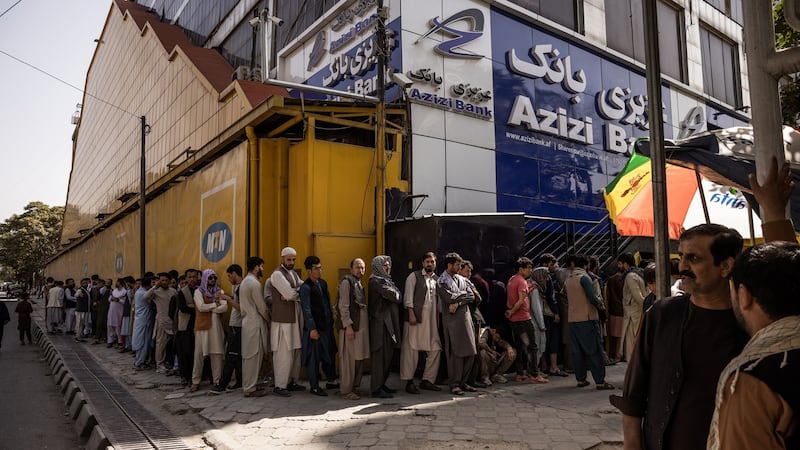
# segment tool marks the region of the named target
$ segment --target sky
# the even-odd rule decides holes
[[[78,103],[82,102],[86,73],[102,30],[111,5],[111,0],[87,0],[65,1],[41,0],[21,0],[0,18],[0,222],[24,211],[24,206],[33,201],[40,201],[51,206],[65,206],[72,154],[71,139],[74,128],[70,121]],[[10,57],[7,53],[77,88],[73,88]],[[0,0],[0,14],[13,6],[18,0]]]

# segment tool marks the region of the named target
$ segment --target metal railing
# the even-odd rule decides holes
[[[615,262],[619,254],[632,242],[634,238],[619,236],[613,223],[608,216],[598,221],[569,220],[537,216],[525,216],[525,236],[524,251],[525,255],[535,261],[542,253],[551,253],[562,263],[567,255],[576,254],[591,256],[597,256],[600,260],[601,270],[605,270],[609,265]]]

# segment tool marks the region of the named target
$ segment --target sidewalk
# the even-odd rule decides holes
[[[608,395],[616,391],[598,391],[592,386],[577,389],[574,377],[565,378],[555,377],[546,386],[510,382],[460,397],[451,395],[446,390],[413,395],[405,393],[396,373],[391,376],[388,385],[399,389],[394,398],[377,401],[366,396],[358,401],[346,401],[331,390],[328,397],[318,397],[307,392],[294,392],[290,399],[270,395],[260,398],[244,398],[240,390],[217,395],[209,394],[209,384],[203,383],[199,392],[193,393],[181,386],[179,377],[158,374],[153,370],[135,372],[131,353],[122,354],[103,345],[82,344],[70,340],[70,345],[83,345],[104,368],[125,384],[137,399],[178,430],[185,440],[197,442],[200,436],[209,445],[219,449],[282,448],[302,446],[304,450],[330,448],[410,448],[509,449],[557,449],[622,448],[622,417],[608,402]],[[621,364],[607,368],[607,380],[616,386],[621,386],[626,366]],[[164,416],[165,411],[179,421],[180,425]],[[361,384],[368,384],[366,375]]]

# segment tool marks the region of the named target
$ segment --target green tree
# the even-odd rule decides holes
[[[16,282],[30,284],[33,275],[39,272],[49,258],[53,256],[58,246],[64,209],[63,207],[51,207],[41,202],[32,202],[25,206],[23,214],[14,214],[4,222],[0,224],[0,265],[6,269],[7,273],[11,274]]]
[[[780,89],[780,97],[782,109],[783,124],[796,128],[800,128],[800,77],[797,73],[785,76],[784,81]],[[775,29],[776,47],[779,49],[791,48],[800,45],[800,32],[792,28],[786,21],[784,15],[784,0],[778,0],[775,4],[773,12],[774,17]]]

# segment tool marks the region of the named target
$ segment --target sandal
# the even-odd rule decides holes
[[[596,385],[596,389],[599,390],[612,390],[616,388],[611,384],[607,382],[604,383]]]
[[[344,399],[349,400],[358,400],[361,398],[357,393],[353,392],[349,392],[343,396]]]
[[[199,385],[197,384],[192,384],[190,390],[190,392],[197,392],[199,389]]]
[[[464,391],[462,391],[459,387],[455,387],[450,390],[451,394],[462,396],[464,395]]]
[[[568,377],[569,375],[565,372],[563,370],[559,369],[560,370],[548,372],[550,376]]]
[[[578,381],[577,386],[579,388],[585,387],[589,385],[591,383],[587,380],[582,380],[584,381]]]

